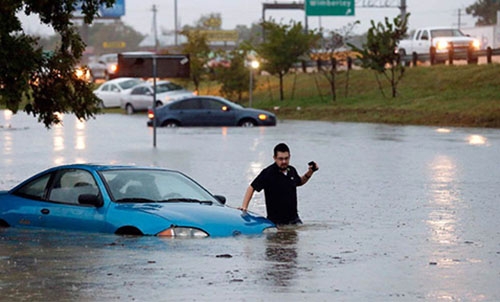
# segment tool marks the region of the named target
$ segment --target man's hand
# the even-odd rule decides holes
[[[309,169],[313,171],[314,172],[318,170],[319,168],[319,166],[315,163],[317,162],[311,161],[307,164],[309,165]]]

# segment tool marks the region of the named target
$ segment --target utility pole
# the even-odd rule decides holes
[[[174,43],[176,47],[178,44],[178,15],[177,0],[174,0],[174,23],[175,21],[174,28]]]
[[[458,29],[461,29],[461,9],[458,9]]]
[[[400,5],[400,17],[403,22],[406,21],[407,8],[406,1],[407,0],[401,0]]]
[[[157,31],[157,23],[156,19],[157,11],[156,5],[153,5],[152,9],[153,15],[153,32],[155,44],[155,53],[158,53],[158,47],[159,47]]]

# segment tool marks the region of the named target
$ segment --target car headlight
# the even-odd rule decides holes
[[[202,238],[210,236],[205,232],[199,229],[187,227],[181,227],[173,226],[157,234],[157,236],[164,237],[172,237],[191,238]]]
[[[266,119],[267,121],[268,116],[265,114],[259,114],[258,116],[259,120],[265,121]]]
[[[472,46],[474,50],[479,50],[480,48],[480,42],[479,40],[475,40],[472,42]]]
[[[444,50],[448,49],[449,43],[447,41],[439,40],[441,41],[437,41],[436,48],[438,50]]]

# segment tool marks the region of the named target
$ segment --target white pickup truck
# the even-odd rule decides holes
[[[404,62],[409,60],[406,56],[416,56],[419,61],[429,60],[433,63],[443,63],[449,59],[450,52],[453,54],[452,59],[464,59],[471,63],[477,63],[478,58],[475,52],[480,49],[480,44],[479,40],[470,37],[466,35],[458,29],[441,27],[426,27],[417,29],[411,39],[404,39],[399,42],[397,51]]]

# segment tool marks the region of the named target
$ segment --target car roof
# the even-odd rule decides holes
[[[148,81],[145,81],[145,82],[138,85],[133,88],[140,86],[153,86],[153,83]],[[166,84],[168,83],[172,83],[171,81],[165,80],[160,80],[162,81],[158,81],[157,80],[156,85]]]
[[[112,83],[122,82],[135,79],[138,79],[142,81],[140,78],[128,77],[119,77],[121,78],[117,78],[110,80],[109,80],[103,83],[103,84]]]
[[[150,167],[131,165],[116,165],[108,164],[86,163],[75,163],[73,164],[69,164],[57,166],[49,169],[49,170],[62,169],[82,169],[100,171],[129,169],[134,170],[169,170],[164,168],[156,167]]]

